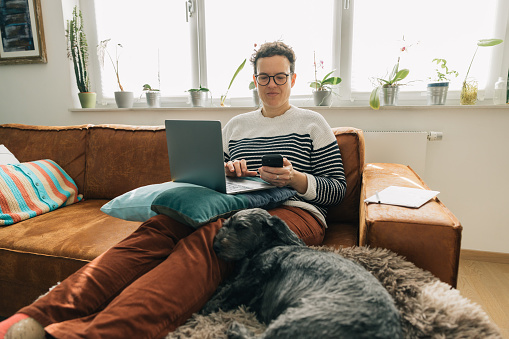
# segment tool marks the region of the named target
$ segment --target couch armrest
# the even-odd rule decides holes
[[[387,248],[405,257],[419,267],[429,271],[446,283],[456,287],[458,270],[462,227],[457,219],[436,197],[417,209],[381,204],[364,204],[364,199],[390,186],[397,186],[430,189],[410,167],[397,164],[371,163],[364,166],[360,205],[360,225],[359,244],[374,247]]]

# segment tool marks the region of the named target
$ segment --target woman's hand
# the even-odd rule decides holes
[[[248,170],[246,160],[243,159],[239,160],[229,161],[225,163],[225,172],[226,176],[233,177],[239,177],[254,176],[258,175],[258,172],[254,171],[250,171]]]
[[[302,194],[306,193],[307,187],[307,176],[304,174],[293,169],[291,162],[287,158],[283,158],[283,167],[273,167],[263,166],[259,168],[260,177],[264,180],[278,187],[290,186]]]

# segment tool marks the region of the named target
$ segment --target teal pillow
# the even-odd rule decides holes
[[[258,207],[261,208],[270,209],[278,206],[297,193],[295,190],[286,187],[280,188],[276,188],[233,195],[221,193],[205,187],[189,184],[180,184],[166,190],[158,195],[154,200],[152,204],[152,210],[157,213],[166,215],[180,222],[190,226],[196,228],[221,218],[225,218],[230,216],[239,210]]]
[[[161,193],[172,187],[177,187],[181,185],[189,185],[170,182],[165,183],[149,185],[138,188],[119,196],[110,201],[101,207],[101,211],[111,216],[122,219],[132,221],[139,221],[143,222],[156,215],[157,215],[151,208],[152,201]]]

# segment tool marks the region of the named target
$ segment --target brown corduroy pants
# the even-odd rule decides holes
[[[212,248],[213,239],[222,224],[222,219],[195,230],[164,215],[158,215],[145,222],[135,232],[66,279],[43,297],[19,311],[35,319],[45,327],[46,332],[57,338],[161,338],[181,325],[194,313],[200,310],[234,266],[218,258]],[[295,233],[309,245],[319,245],[323,241],[324,231],[318,220],[304,210],[294,207],[281,206],[268,212],[282,218]]]

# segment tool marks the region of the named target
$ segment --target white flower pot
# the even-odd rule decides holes
[[[160,106],[160,92],[158,91],[148,91],[144,94],[146,94],[146,99],[148,107],[153,108],[159,108]]]
[[[115,95],[115,100],[118,108],[132,108],[133,106],[134,99],[133,92],[125,91],[118,91],[114,93]]]
[[[253,89],[252,92],[253,102],[255,107],[259,107],[260,105],[260,100],[259,96],[258,91],[257,89]]]
[[[324,90],[320,91],[313,91],[313,97],[315,106],[330,106],[332,103],[332,91],[330,90]]]

